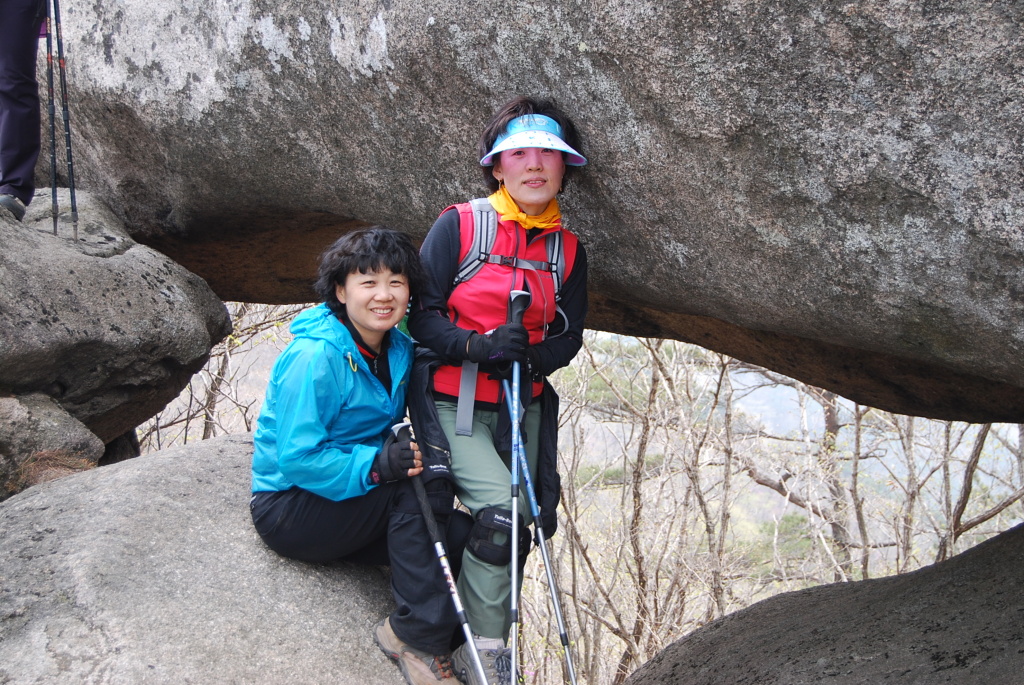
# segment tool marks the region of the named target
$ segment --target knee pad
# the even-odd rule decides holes
[[[466,546],[477,558],[486,563],[494,565],[508,565],[511,560],[512,514],[510,510],[493,507],[487,507],[478,512]],[[518,515],[519,550],[520,563],[529,551],[531,538],[522,516]],[[503,534],[505,541],[500,543],[494,541],[498,534]]]

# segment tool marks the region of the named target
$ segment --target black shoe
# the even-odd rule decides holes
[[[0,206],[10,211],[16,220],[21,221],[26,213],[26,206],[21,200],[14,196],[9,194],[0,194]]]

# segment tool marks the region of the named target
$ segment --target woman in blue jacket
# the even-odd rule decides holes
[[[395,611],[378,625],[373,636],[382,650],[396,662],[409,683],[455,683],[450,666],[450,642],[459,624],[410,480],[423,472],[423,458],[416,442],[389,440],[391,426],[403,420],[413,351],[411,338],[395,327],[404,318],[410,296],[424,280],[418,255],[407,235],[376,226],[342,236],[322,255],[315,289],[324,302],[299,314],[290,327],[294,339],[275,362],[254,437],[252,518],[265,544],[284,556],[310,562],[343,560],[391,566]],[[468,515],[451,513],[451,488],[430,487],[430,496],[441,530],[448,530],[448,546],[453,559],[459,559],[471,524]]]

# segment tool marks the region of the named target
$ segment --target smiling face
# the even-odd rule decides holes
[[[507,190],[523,212],[532,216],[542,214],[549,203],[559,192],[565,171],[563,153],[557,150],[542,148],[519,148],[501,151],[499,160],[495,164],[492,172],[497,181],[503,181]]]
[[[365,343],[378,352],[385,333],[398,324],[406,313],[410,295],[408,280],[405,275],[394,273],[387,269],[366,273],[354,272],[348,274],[344,285],[336,285],[336,297],[345,306],[347,318],[361,335]]]

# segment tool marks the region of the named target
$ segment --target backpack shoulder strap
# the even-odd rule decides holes
[[[552,233],[547,236],[547,251],[548,261],[551,265],[552,276],[555,287],[555,295],[556,303],[560,298],[560,292],[566,278],[571,272],[574,265],[577,248],[577,237],[563,229]]]
[[[497,229],[497,213],[486,198],[476,198],[469,202],[469,211],[460,211],[460,234],[465,252],[459,264],[454,283],[456,285],[472,278],[487,262],[496,239]],[[472,222],[469,226],[466,222]],[[471,237],[467,242],[467,236]]]

